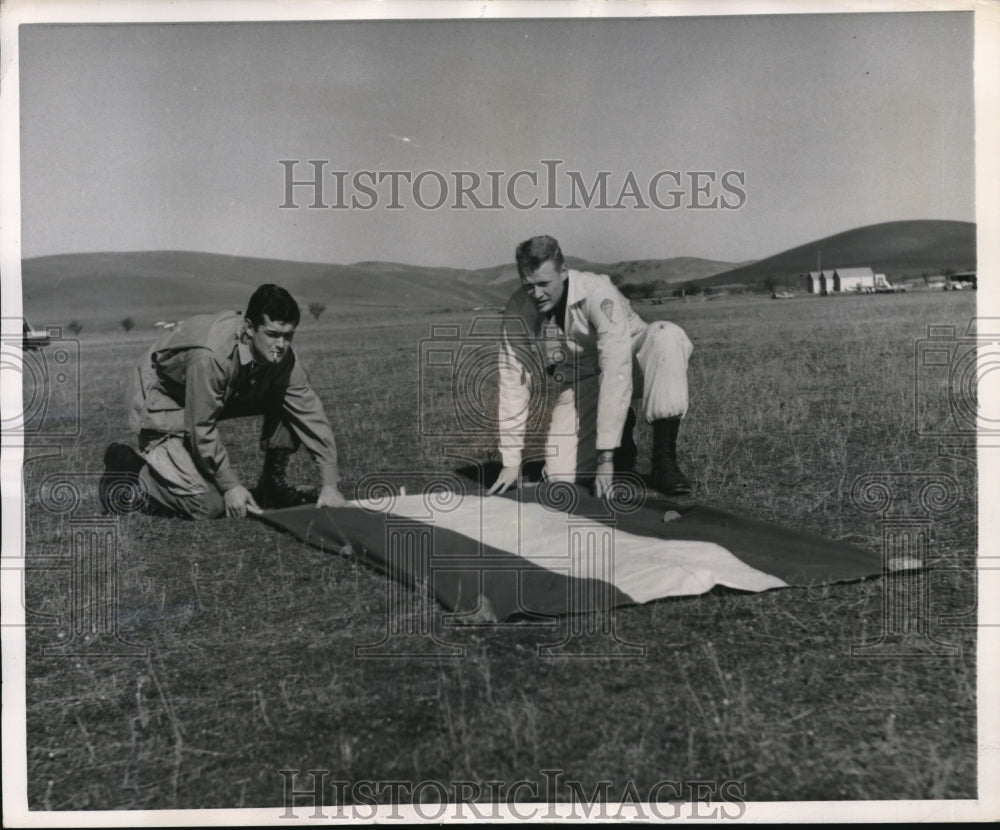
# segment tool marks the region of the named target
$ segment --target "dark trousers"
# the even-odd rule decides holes
[[[156,503],[157,511],[192,519],[217,518],[225,514],[224,498],[214,481],[206,477],[196,463],[188,436],[144,431],[139,434],[139,450],[146,463],[139,476],[148,496]],[[296,451],[301,443],[289,426],[279,403],[259,401],[237,402],[224,409],[220,420],[263,416],[260,444],[262,450],[277,449]]]

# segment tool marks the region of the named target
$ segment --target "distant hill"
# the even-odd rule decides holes
[[[571,269],[611,275],[621,284],[635,284],[661,280],[670,283],[678,283],[707,277],[733,268],[738,263],[710,260],[692,257],[679,257],[664,259],[630,260],[613,263],[601,263],[567,255],[566,262]],[[518,275],[515,262],[461,273],[473,276],[477,284],[503,285],[509,292],[517,287]]]
[[[519,284],[515,263],[474,270],[417,266],[391,262],[359,262],[348,265],[298,262],[179,251],[151,251],[57,255],[27,259],[22,262],[22,286],[26,317],[35,325],[62,324],[74,318],[84,321],[101,320],[112,327],[128,315],[139,321],[174,319],[203,311],[239,307],[257,285],[273,281],[288,288],[304,308],[314,301],[327,305],[326,315],[351,314],[366,310],[470,308],[503,305]],[[572,268],[620,275],[625,282],[652,280],[682,281],[711,274],[733,264],[690,258],[600,264],[578,259],[567,260]]]
[[[299,262],[180,251],[149,251],[45,256],[22,261],[22,283],[25,313],[35,327],[65,323],[74,318],[112,328],[125,316],[133,317],[137,324],[173,319],[204,311],[240,307],[257,285],[271,281],[287,287],[305,308],[313,301],[326,304],[328,316],[413,310],[465,309],[503,305],[519,284],[514,262],[480,269],[435,268],[388,262],[359,262],[348,265]],[[685,283],[707,286],[735,283],[761,283],[771,276],[780,287],[797,287],[799,276],[815,268],[820,249],[824,268],[869,266],[893,280],[974,268],[976,228],[972,223],[927,220],[892,222],[855,229],[805,244],[756,262],[741,264],[687,257],[601,263],[570,257],[566,260],[572,268],[609,274],[622,284]]]
[[[716,274],[731,270],[737,263],[718,261],[692,257],[678,257],[663,259],[632,260],[609,264],[595,263],[568,257],[566,262],[573,268],[607,274],[620,278],[619,284],[640,284],[660,280],[667,283],[679,283],[707,278]]]
[[[696,282],[700,287],[736,283],[762,283],[771,276],[779,286],[794,285],[798,276],[817,269],[817,258],[820,251],[823,269],[870,266],[877,273],[885,273],[890,281],[927,274],[941,274],[948,270],[960,271],[976,268],[976,225],[972,223],[940,220],[915,220],[883,223],[854,229],[801,245],[759,261],[721,272]]]
[[[22,265],[22,286],[26,316],[42,325],[70,318],[118,320],[125,316],[173,319],[207,310],[239,308],[255,287],[268,281],[280,284],[289,289],[304,308],[312,301],[325,303],[329,314],[348,313],[367,308],[459,308],[502,303],[509,292],[487,284],[473,272],[383,263],[360,263],[353,265],[309,263],[188,252],[162,251],[61,255],[26,259]]]

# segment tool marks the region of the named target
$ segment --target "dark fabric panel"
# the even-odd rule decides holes
[[[260,520],[324,550],[343,553],[350,547],[361,559],[403,583],[413,585],[427,580],[439,602],[450,611],[481,612],[498,620],[514,617],[548,616],[597,611],[632,603],[632,599],[612,585],[597,580],[572,578],[566,574],[545,569],[509,552],[486,546],[462,534],[429,524],[385,514],[375,514],[356,508],[317,509],[309,506],[266,511]],[[489,608],[482,608],[481,596],[488,598]]]
[[[633,602],[631,598],[613,586],[597,580],[571,578],[564,573],[547,570],[509,552],[481,545],[477,540],[432,524],[352,507],[319,510],[309,506],[264,512],[260,519],[326,551],[345,552],[348,546],[363,560],[409,586],[427,581],[439,602],[450,611],[479,612],[499,620],[517,616],[552,615],[599,610]],[[632,534],[668,540],[708,541],[726,548],[746,564],[798,587],[857,579],[882,573],[881,555],[858,547],[705,506],[684,506],[655,498],[619,509],[593,497],[582,487],[560,483],[527,487],[501,497],[537,503],[557,513],[585,516]],[[664,514],[670,508],[682,516],[664,523]],[[482,596],[488,599],[489,608],[482,608]]]

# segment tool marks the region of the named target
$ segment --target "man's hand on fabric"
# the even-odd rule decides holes
[[[224,492],[225,513],[227,517],[245,517],[248,512],[258,514],[264,512],[257,504],[249,490],[240,484]]]
[[[596,471],[594,485],[594,496],[598,498],[607,498],[611,496],[613,488],[613,484],[614,464],[612,460],[598,464]]]
[[[519,467],[503,467],[497,479],[487,492],[487,495],[491,495],[505,493],[511,486],[518,487],[520,471]]]
[[[316,505],[317,508],[328,507],[342,507],[347,505],[347,501],[338,489],[336,485],[324,485],[320,491]]]

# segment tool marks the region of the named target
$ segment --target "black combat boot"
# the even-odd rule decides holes
[[[653,441],[652,466],[653,486],[664,495],[688,495],[691,491],[691,484],[677,464],[676,444],[681,417],[672,417],[653,421]]]
[[[104,472],[99,483],[99,499],[105,514],[123,515],[141,511],[146,509],[148,499],[145,490],[138,477],[146,462],[130,445],[114,442],[107,447],[104,456]]]
[[[614,450],[613,460],[615,472],[634,472],[638,454],[638,448],[635,443],[633,433],[636,422],[636,417],[631,405],[627,413],[620,446]]]
[[[259,506],[264,509],[277,509],[315,503],[318,497],[317,493],[292,486],[287,479],[287,465],[294,451],[286,448],[268,448],[265,453],[264,467],[256,488],[253,492],[254,497]]]

